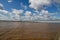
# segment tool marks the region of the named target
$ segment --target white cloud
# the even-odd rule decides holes
[[[50,13],[46,10],[41,10],[40,15],[40,17],[41,15],[43,19],[50,19]]]
[[[3,9],[3,5],[4,4],[0,3],[0,9]]]
[[[32,16],[28,19],[36,21],[41,20],[50,20],[51,18],[51,17],[50,13],[46,10],[41,10],[41,12],[37,12],[39,11],[36,12],[40,14],[36,15],[36,13],[32,14],[34,15]],[[52,18],[53,18],[53,17],[52,16]]]
[[[38,21],[38,20],[50,20],[50,18],[51,16],[49,15],[49,12],[47,10],[41,10],[41,12],[39,12],[37,11],[37,13],[39,13],[37,16],[36,13],[32,13],[33,12],[27,11],[25,12],[25,16],[22,17],[22,21]],[[33,15],[32,14],[33,14]],[[31,16],[32,15],[32,16]]]
[[[21,16],[21,21],[31,21],[32,17],[31,14],[32,16],[32,12],[30,11],[25,11],[25,16]]]
[[[10,12],[9,11],[0,9],[0,20],[11,20],[9,16],[8,18],[8,14],[10,14]]]
[[[51,2],[51,0],[29,0],[30,3],[32,3],[28,6],[37,10],[40,8],[41,8],[41,6],[45,5],[49,5]]]
[[[19,15],[23,13],[23,10],[21,10],[13,9],[12,12],[13,13],[17,15]]]
[[[9,12],[5,10],[1,10],[0,8],[0,12],[5,13],[3,14],[8,14]]]
[[[49,12],[46,10],[41,10],[40,14],[43,15],[44,18],[48,18],[49,16]]]
[[[40,21],[40,20],[53,20],[53,19],[55,20],[56,18],[54,18],[54,16],[51,16],[50,14],[53,14],[53,13],[49,13],[48,10],[41,10],[41,12],[39,12],[37,11],[37,13],[39,13],[37,16],[36,13],[33,13],[31,11],[27,11],[25,12],[25,16],[23,16],[21,18],[22,21]],[[33,15],[32,14],[33,14]],[[31,16],[32,15],[32,16]],[[56,17],[56,16],[55,16]]]
[[[0,15],[0,20],[10,20],[8,16],[1,14]]]
[[[1,14],[0,15],[0,19],[2,20],[6,19],[4,20],[9,20],[20,21],[20,20],[25,21],[35,21],[46,20],[55,19],[55,17],[50,15],[50,13],[46,10],[41,10],[41,12],[35,11],[38,13],[33,13],[30,11],[25,11],[25,16],[21,16],[21,15],[23,12],[23,10],[12,9],[14,10],[11,12],[4,10],[0,10],[0,14],[1,12],[5,14],[9,14],[9,16],[8,16]],[[37,15],[35,14],[40,13]],[[20,15],[19,16],[19,14],[20,14]],[[33,15],[32,16],[32,14],[33,14]]]
[[[32,19],[32,12],[30,11],[26,11],[25,14],[24,20],[27,21],[31,21]]]
[[[11,17],[16,20],[20,20],[20,17],[24,10],[20,10],[14,9],[12,10],[12,14],[16,14],[15,15]]]
[[[25,14],[27,16],[31,16],[33,14],[29,11],[26,11]]]
[[[2,13],[0,14],[0,19],[3,20],[5,19],[5,20],[20,20],[20,15],[23,13],[23,10],[17,10],[17,9],[13,9],[13,11],[12,12],[10,12],[6,10],[2,10],[0,9],[0,13]],[[6,15],[3,14],[6,14]],[[6,16],[7,15],[7,16]]]
[[[3,7],[3,4],[0,3],[0,6]]]
[[[12,2],[12,0],[8,0],[8,2]]]
[[[22,7],[22,9],[26,10],[27,8],[27,6],[22,3],[20,3],[20,7]]]
[[[41,10],[41,13],[44,14],[48,14],[48,11],[46,10]]]
[[[60,0],[52,0],[55,1],[53,2],[60,3]]]

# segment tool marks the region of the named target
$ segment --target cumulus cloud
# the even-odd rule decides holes
[[[51,2],[51,0],[29,0],[30,3],[32,3],[28,6],[37,10],[43,6],[44,5],[49,5]]]
[[[12,2],[14,0],[8,0],[8,2]]]
[[[24,10],[22,10],[12,9],[12,11],[10,15],[12,15],[11,18],[15,20],[20,20],[20,18]],[[13,14],[14,14],[14,15],[13,16]]]
[[[23,13],[23,10],[21,10],[13,9],[12,12],[13,13],[17,15],[21,15],[19,14]]]
[[[38,20],[49,20],[50,18],[49,12],[46,10],[40,10],[42,11],[38,13],[40,14],[34,16],[34,19],[36,20],[40,19]]]
[[[4,4],[0,3],[0,9],[3,9],[3,5]]]
[[[25,16],[31,16],[33,14],[29,11],[26,11],[25,14]]]
[[[9,12],[5,10],[1,10],[0,8],[0,12],[1,12],[5,14],[9,13]]]
[[[60,0],[52,0],[55,1],[53,2],[60,3]]]
[[[4,20],[8,20],[21,21],[36,21],[45,20],[49,20],[54,18],[54,16],[53,18],[47,10],[41,10],[41,12],[36,11],[36,13],[32,13],[31,11],[25,11],[25,16],[21,16],[21,15],[23,12],[23,10],[12,9],[14,10],[11,12],[4,10],[0,10],[0,13],[4,13],[2,14],[0,14],[0,19],[2,20],[6,19]],[[6,16],[8,13],[10,15]],[[40,13],[37,15],[35,14]],[[3,14],[7,14],[5,15]],[[33,14],[33,15],[32,16],[32,14]]]
[[[21,16],[21,21],[31,21],[32,15],[31,17],[32,13],[31,11],[25,11],[25,16]]]
[[[27,11],[25,12],[25,16],[22,16],[22,21],[36,21],[45,20],[49,20],[54,17],[51,17],[51,16],[47,10],[41,10],[41,12],[35,11],[38,13],[32,13],[31,11]],[[35,14],[40,13],[37,15]],[[32,14],[33,14],[33,15],[32,16]]]
[[[7,16],[0,14],[0,20],[9,20],[9,18]]]
[[[22,3],[20,3],[20,7],[22,7],[25,11],[27,8],[27,6]]]
[[[0,3],[0,6],[3,7],[3,4]]]
[[[8,15],[10,12],[9,11],[0,9],[0,20],[10,20],[10,17],[9,19]]]
[[[0,15],[1,13],[0,19],[7,18],[6,20],[20,20],[20,16],[23,12],[23,10],[12,9],[14,10],[11,12],[10,12],[6,10],[1,10],[0,8]],[[6,17],[6,15],[7,15],[7,16]]]
[[[41,10],[40,14],[39,14],[42,19],[45,20],[55,20],[57,18],[56,13],[51,13],[47,10]]]
[[[41,10],[40,15],[43,15],[43,17],[48,18],[49,14],[50,13],[46,10]]]

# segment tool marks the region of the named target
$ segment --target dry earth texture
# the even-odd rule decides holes
[[[26,22],[0,22],[0,40],[57,40],[57,37],[55,37],[59,34],[60,24],[60,23],[40,23]]]

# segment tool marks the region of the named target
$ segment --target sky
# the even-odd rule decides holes
[[[60,19],[60,0],[0,0],[0,20],[10,20],[23,21],[34,21],[47,20],[53,20]]]

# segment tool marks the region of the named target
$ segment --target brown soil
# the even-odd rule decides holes
[[[58,23],[40,23],[26,22],[0,22],[0,40],[54,40],[56,37],[56,33],[57,35],[60,27],[60,24]]]

